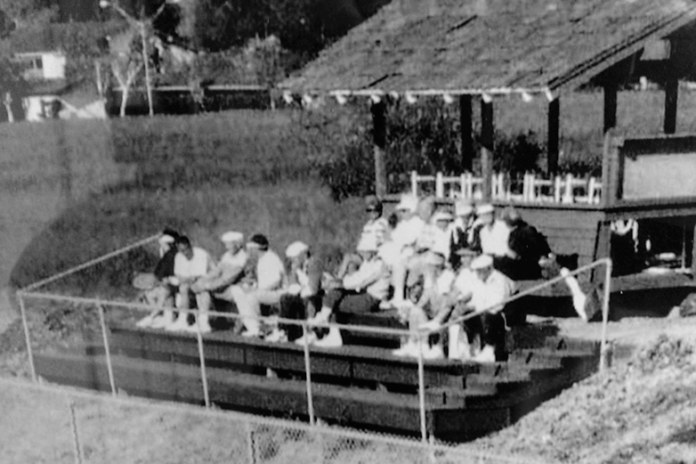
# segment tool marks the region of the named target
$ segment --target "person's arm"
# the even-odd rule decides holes
[[[307,287],[302,290],[301,296],[306,298],[307,297],[313,296],[318,294],[321,288],[321,281],[323,273],[323,267],[321,262],[317,259],[314,258],[310,260],[309,265],[307,270],[308,282]]]
[[[378,281],[383,275],[386,269],[382,260],[363,264],[359,270],[343,278],[343,287],[347,290],[361,290]]]

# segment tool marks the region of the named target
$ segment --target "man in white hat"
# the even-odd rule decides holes
[[[392,270],[392,285],[394,292],[392,300],[393,306],[398,306],[404,302],[404,288],[406,279],[408,262],[415,252],[416,243],[426,224],[417,213],[418,205],[418,198],[411,195],[402,195],[400,202],[395,207],[398,218],[398,222],[391,234],[391,240],[383,245],[383,254]]]
[[[475,274],[478,282],[460,290],[459,300],[463,306],[464,311],[472,310],[479,315],[466,321],[465,326],[471,340],[476,334],[480,335],[482,346],[481,350],[474,360],[478,362],[496,362],[496,354],[504,348],[506,325],[504,316],[502,312],[504,308],[503,302],[516,292],[515,283],[503,274],[493,268],[493,257],[484,254],[474,259],[471,263],[470,267]]]
[[[378,246],[373,237],[363,237],[358,245],[357,251],[361,254],[362,263],[357,271],[344,277],[342,281],[342,288],[331,290],[323,298],[321,311],[309,321],[314,325],[319,325],[328,322],[331,316],[337,313],[357,313],[374,312],[379,310],[380,303],[386,299],[389,291],[389,271],[378,252]],[[328,335],[319,340],[314,341],[315,336],[313,331],[307,339],[303,338],[298,339],[296,343],[312,343],[316,346],[332,348],[342,346],[343,343],[339,328],[330,327]]]
[[[455,204],[455,217],[453,222],[450,227],[450,256],[449,263],[456,272],[461,265],[459,250],[468,249],[472,248],[475,219],[474,208],[471,201],[464,199],[458,199]]]
[[[510,227],[502,220],[496,219],[495,214],[495,210],[492,204],[480,204],[476,211],[478,225],[477,229],[478,241],[477,239],[478,250],[493,257],[513,256],[509,246]]]
[[[176,242],[178,252],[175,258],[174,269],[174,280],[178,285],[177,309],[191,309],[190,301],[193,287],[199,279],[203,278],[213,267],[213,262],[208,252],[199,247],[193,247],[187,236],[179,236]],[[179,312],[177,319],[167,326],[165,329],[169,331],[180,331],[189,329],[188,318],[188,313],[184,312]]]
[[[153,274],[147,274],[151,277],[149,288],[142,288],[144,302],[149,305],[160,307],[172,307],[174,304],[174,296],[177,292],[177,287],[170,282],[170,278],[174,277],[174,263],[177,252],[175,244],[176,238],[180,235],[175,231],[168,228],[163,231],[158,240],[160,258],[155,267]],[[155,310],[149,315],[139,321],[136,326],[143,328],[161,328],[171,323],[173,315],[171,311],[166,311]]]
[[[212,306],[212,297],[228,301],[234,301],[232,286],[239,283],[244,274],[244,270],[247,263],[247,255],[244,249],[244,237],[242,233],[235,231],[229,231],[221,235],[220,239],[226,248],[218,263],[203,277],[197,280],[191,289],[195,293],[199,313],[198,322],[199,330],[204,333],[211,332],[208,314]],[[188,330],[196,331],[196,326],[191,326]]]
[[[452,293],[452,288],[455,276],[452,270],[446,267],[446,249],[434,248],[426,253],[426,258],[424,262],[425,268],[423,278],[423,292],[418,300],[409,305],[407,313],[404,318],[408,320],[410,330],[415,334],[400,348],[392,353],[397,356],[418,356],[418,351],[423,350],[424,359],[440,359],[444,357],[442,346],[442,337],[436,336],[435,342],[431,347],[427,341],[421,341],[415,333],[420,329],[432,318],[444,313],[450,313],[455,302]]]
[[[288,283],[287,292],[280,297],[280,317],[286,319],[305,319],[313,317],[321,308],[323,292],[322,285],[323,266],[319,259],[312,254],[308,245],[301,241],[297,241],[290,244],[286,250],[286,256],[290,262],[290,270],[288,274]],[[274,342],[293,341],[301,337],[302,333],[301,327],[297,325],[286,325],[282,324],[265,337],[266,341]]]

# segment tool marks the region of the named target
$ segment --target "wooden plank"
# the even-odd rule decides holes
[[[311,374],[332,377],[339,383],[362,382],[368,381],[413,387],[418,385],[417,363],[415,359],[394,357],[388,350],[359,347],[344,347],[339,350],[311,349]],[[250,341],[242,337],[229,337],[223,342],[210,340],[218,334],[205,335],[204,351],[206,359],[228,365],[242,365],[248,368],[267,368],[305,374],[304,349],[292,343],[273,343],[261,341]],[[112,343],[114,352],[130,355],[139,352],[159,352],[177,356],[180,362],[198,363],[196,338],[181,334],[172,334],[121,327],[112,327]],[[478,365],[465,365],[454,360],[428,361],[425,370],[425,381],[427,386],[446,385],[463,385],[465,376],[478,370]],[[235,362],[224,363],[227,358]]]
[[[473,128],[472,105],[472,97],[469,95],[462,95],[459,100],[460,118],[461,155],[462,157],[462,170],[471,172],[473,169],[473,162],[475,155],[473,141]]]
[[[677,116],[678,85],[678,79],[670,76],[665,83],[665,103],[664,126],[664,130],[665,134],[674,134],[676,130]]]
[[[384,197],[388,192],[386,160],[385,158],[386,142],[386,105],[383,100],[371,105],[371,109],[373,126],[373,145],[375,168],[375,194],[379,197]]]
[[[560,135],[560,99],[557,98],[549,103],[548,110],[548,122],[547,165],[547,174],[551,175],[555,174],[558,170],[559,145]]]

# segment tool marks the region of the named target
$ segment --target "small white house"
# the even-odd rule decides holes
[[[30,80],[50,80],[65,79],[66,57],[62,52],[52,51],[47,51],[43,52],[32,52],[16,53],[14,56],[14,61],[26,66],[24,74],[25,79]]]

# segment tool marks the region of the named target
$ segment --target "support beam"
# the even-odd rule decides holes
[[[617,85],[614,83],[607,83],[604,87],[604,133],[613,128],[616,127],[617,119]]]
[[[670,78],[665,84],[665,103],[664,126],[664,134],[674,134],[676,131],[677,113],[678,91],[678,80]]]
[[[491,201],[492,197],[493,154],[494,142],[494,123],[493,102],[486,102],[482,97],[481,104],[481,165],[483,181],[483,197],[485,201]]]
[[[382,199],[388,192],[385,154],[386,144],[386,105],[383,101],[372,104],[371,109],[373,125],[373,147],[375,167],[375,194]]]
[[[469,95],[462,95],[460,98],[460,128],[461,144],[462,170],[471,172],[473,167],[474,152],[473,139],[472,97]]]
[[[560,126],[560,99],[557,98],[549,103],[548,110],[548,119],[547,168],[547,173],[551,175],[557,173],[558,169],[559,154]]]

